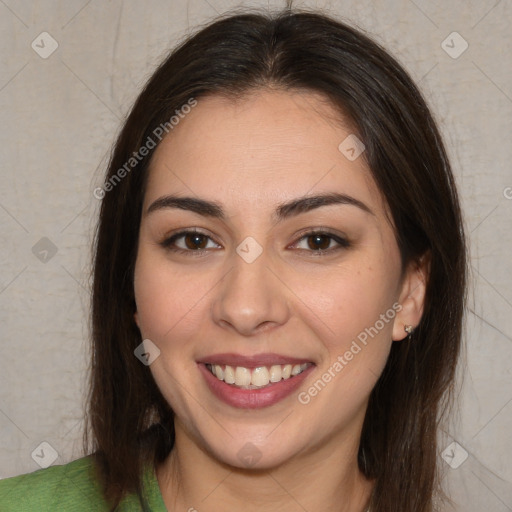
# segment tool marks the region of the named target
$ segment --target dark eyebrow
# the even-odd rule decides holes
[[[156,200],[147,208],[146,215],[158,210],[171,208],[187,210],[205,216],[224,219],[225,217],[222,207],[218,203],[191,197],[183,197],[171,195],[167,195]]]
[[[346,194],[334,193],[323,194],[310,196],[304,196],[285,203],[280,203],[273,214],[277,221],[282,221],[292,216],[307,212],[322,207],[337,204],[354,206],[372,215],[376,214],[365,204],[361,201]],[[172,195],[166,195],[154,201],[147,209],[146,215],[158,210],[173,208],[191,211],[203,216],[217,218],[223,220],[227,217],[221,205],[217,202],[200,199],[192,197],[183,197]]]
[[[291,216],[301,214],[320,207],[338,204],[354,206],[372,215],[375,215],[373,211],[363,202],[349,195],[338,193],[330,193],[326,194],[323,194],[311,196],[306,196],[295,199],[287,203],[280,204],[276,210],[276,218],[279,220],[283,220]]]

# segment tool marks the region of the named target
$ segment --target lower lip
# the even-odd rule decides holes
[[[256,409],[270,406],[284,399],[295,391],[314,368],[313,364],[299,374],[288,379],[283,379],[277,383],[262,389],[242,389],[228,384],[220,380],[209,371],[204,363],[198,363],[200,370],[203,374],[210,389],[217,398],[231,406],[246,409]]]

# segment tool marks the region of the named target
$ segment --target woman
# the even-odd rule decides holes
[[[442,140],[421,94],[401,66],[378,45],[353,28],[322,14],[288,10],[275,14],[233,14],[216,20],[177,47],[153,74],[135,104],[115,145],[104,186],[94,191],[102,200],[96,243],[92,313],[93,354],[86,445],[88,458],[0,482],[0,501],[10,510],[48,509],[57,510],[236,510],[424,512],[436,511],[442,497],[438,476],[436,431],[450,397],[460,347],[466,276],[466,251],[457,194]]]

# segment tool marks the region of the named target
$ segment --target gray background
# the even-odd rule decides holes
[[[0,315],[1,337],[0,379],[0,478],[40,469],[40,464],[61,464],[81,456],[82,409],[87,360],[90,243],[99,202],[91,192],[101,183],[108,153],[121,122],[142,85],[168,49],[197,26],[235,6],[282,7],[284,2],[238,2],[223,0],[130,1],[0,1],[0,20],[2,55],[0,67],[1,155],[0,223]],[[512,137],[512,2],[508,0],[435,1],[407,0],[294,2],[296,6],[321,7],[369,32],[398,58],[418,82],[432,106],[446,140],[462,196],[466,225],[471,244],[472,286],[466,324],[466,360],[457,414],[443,430],[441,445],[445,484],[461,511],[512,512],[512,268],[510,257],[512,246]],[[38,54],[51,49],[45,30],[58,42],[58,49],[45,60]]]

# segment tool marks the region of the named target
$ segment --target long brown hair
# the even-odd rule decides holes
[[[147,171],[154,147],[142,158],[138,151],[151,140],[157,144],[156,129],[165,125],[170,133],[169,119],[186,103],[214,94],[236,99],[256,88],[272,87],[321,93],[350,122],[365,145],[364,157],[374,178],[389,207],[404,268],[428,252],[430,265],[423,318],[408,343],[393,343],[388,362],[370,397],[359,448],[359,469],[369,478],[376,479],[371,505],[372,512],[433,512],[434,497],[441,494],[438,474],[436,432],[452,390],[461,342],[462,319],[466,293],[466,248],[456,188],[445,149],[434,120],[418,88],[397,61],[363,33],[323,13],[288,9],[278,13],[238,12],[222,16],[179,44],[151,76],[128,116],[113,148],[105,184],[95,242],[94,279],[92,302],[92,357],[84,449],[94,455],[107,499],[114,509],[127,492],[137,492],[143,505],[140,470],[147,464],[155,465],[166,458],[174,444],[173,413],[157,387],[148,368],[133,355],[142,339],[133,317],[135,309],[133,276]],[[129,161],[137,153],[137,161]]]

